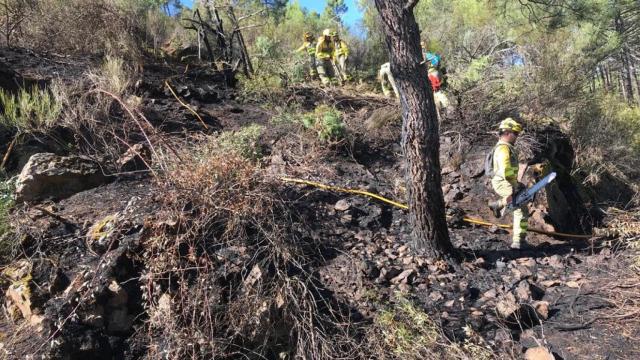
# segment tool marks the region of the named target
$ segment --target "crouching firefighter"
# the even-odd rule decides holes
[[[522,131],[522,126],[517,122],[511,118],[506,118],[499,124],[499,140],[491,152],[487,157],[485,167],[490,170],[491,182],[494,191],[500,196],[499,200],[489,202],[489,206],[496,217],[502,217],[507,206],[514,204],[514,200],[518,192],[525,188],[519,181],[519,168],[518,153],[515,147],[515,143],[519,135]],[[528,227],[528,214],[527,203],[522,203],[513,211],[513,235],[511,248],[516,249],[520,249],[526,246],[526,235]]]

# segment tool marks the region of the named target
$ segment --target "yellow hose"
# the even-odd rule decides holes
[[[402,209],[408,209],[407,205],[388,199],[384,197],[364,190],[344,188],[306,180],[282,177],[282,181],[307,185],[326,190],[361,195],[376,199]],[[593,237],[593,235],[581,235],[556,232],[550,232],[534,228],[530,228],[526,231],[545,235],[584,239],[589,239]],[[478,218],[470,217],[464,217],[463,220],[468,223],[485,226],[495,226],[508,230],[512,229],[512,225],[506,224],[499,224],[486,221]]]

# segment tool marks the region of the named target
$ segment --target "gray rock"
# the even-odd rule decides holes
[[[107,178],[103,173],[100,167],[93,161],[87,158],[76,156],[61,157],[51,153],[40,153],[32,156],[22,170],[16,184],[16,201],[21,202],[33,202],[49,198],[58,199],[64,198],[79,192],[99,186],[107,182]]]
[[[347,200],[343,199],[340,199],[334,206],[335,210],[338,211],[344,211],[348,210],[351,206]]]
[[[127,172],[140,171],[149,169],[149,165],[151,162],[151,152],[149,146],[145,144],[140,143],[134,145],[127,150],[117,161],[120,171]]]

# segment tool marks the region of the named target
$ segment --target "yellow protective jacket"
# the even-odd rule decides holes
[[[312,56],[315,56],[316,51],[316,47],[314,43],[308,41],[304,41],[304,42],[301,47],[296,50],[295,52],[300,52],[304,50],[306,50],[307,53]]]
[[[493,167],[494,175],[492,179],[494,186],[499,184],[502,187],[511,187],[511,191],[517,187],[519,166],[518,159],[518,154],[514,146],[504,141],[499,141],[494,148],[493,161]]]
[[[321,36],[318,40],[316,47],[316,57],[321,60],[334,60],[335,47],[333,42],[329,37]]]
[[[335,48],[335,58],[342,56],[347,56],[347,58],[349,54],[349,50],[347,44],[342,40],[337,41],[334,46]]]

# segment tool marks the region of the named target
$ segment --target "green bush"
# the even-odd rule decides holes
[[[13,193],[14,191],[12,182],[6,181],[2,181],[1,174],[0,175],[0,261],[5,261],[5,259],[9,259],[14,252],[15,248],[15,242],[10,233],[11,231],[11,227],[9,221],[9,212],[13,204]]]
[[[324,105],[316,107],[315,111],[305,114],[301,119],[302,125],[306,128],[315,130],[317,133],[319,138],[324,141],[331,141],[339,140],[345,137],[346,133],[346,129],[342,119],[342,114],[334,108]]]
[[[57,121],[62,109],[56,100],[54,95],[47,89],[41,89],[37,87],[33,87],[30,89],[21,89],[17,95],[12,94],[0,89],[0,104],[4,110],[0,114],[0,126],[22,132],[29,132],[43,130],[50,127]]]
[[[234,152],[247,159],[253,160],[257,160],[263,157],[262,147],[259,142],[260,139],[264,130],[264,127],[256,124],[252,124],[237,131],[224,132],[219,136],[218,141],[219,146],[224,150]]]

